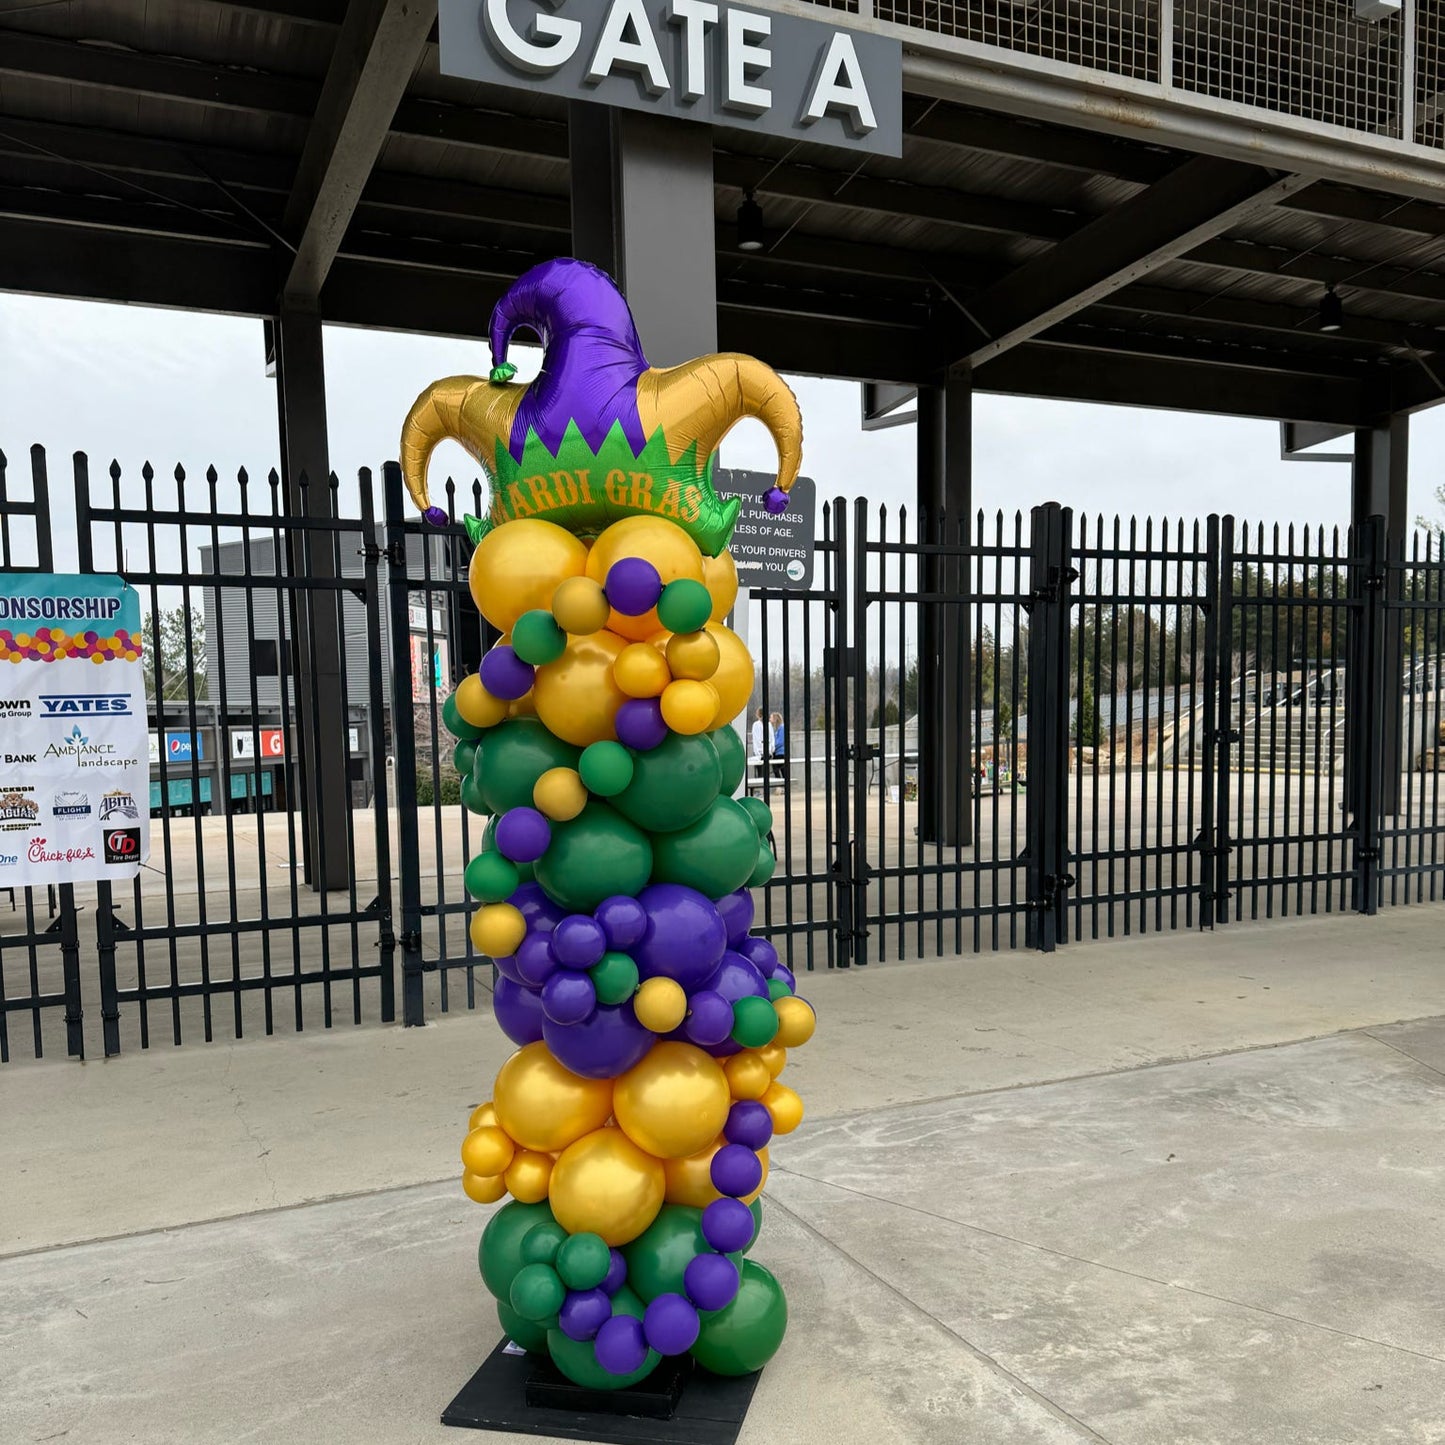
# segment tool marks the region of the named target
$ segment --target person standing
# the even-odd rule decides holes
[[[769,720],[772,731],[772,753],[775,758],[782,758],[785,754],[785,729],[782,715],[775,711],[770,716]]]
[[[752,756],[757,759],[764,759],[767,755],[767,735],[764,723],[764,710],[760,707],[756,710],[751,729],[751,746]]]

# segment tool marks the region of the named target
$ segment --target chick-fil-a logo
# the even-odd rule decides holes
[[[28,859],[31,864],[48,863],[70,863],[94,859],[94,851],[92,847],[57,849],[47,849],[45,838],[38,838],[31,841],[28,847]]]

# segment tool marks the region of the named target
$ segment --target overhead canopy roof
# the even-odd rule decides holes
[[[1445,206],[1233,158],[1036,121],[909,93],[903,157],[854,160],[836,151],[719,128],[715,134],[719,330],[722,347],[755,351],[784,370],[906,382],[927,381],[964,362],[982,389],[1353,425],[1436,402],[1445,388]],[[481,336],[493,301],[522,269],[570,249],[566,112],[562,103],[443,77],[430,18],[392,0],[73,0],[16,6],[0,1],[0,289],[257,315],[274,315],[281,294],[318,296],[322,316],[336,323]],[[768,241],[763,252],[738,252],[733,217],[747,187],[763,205]],[[1333,335],[1317,329],[1324,285],[1337,285],[1347,324]]]

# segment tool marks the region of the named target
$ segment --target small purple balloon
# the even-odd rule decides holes
[[[593,1014],[580,1023],[567,1026],[548,1019],[544,1027],[544,1040],[553,1056],[568,1070],[583,1077],[602,1079],[614,1078],[635,1066],[651,1048],[656,1037],[638,1022],[630,1002],[617,1005],[599,1005]],[[585,975],[568,973],[566,977],[583,979],[590,984]]]
[[[563,1333],[573,1340],[580,1341],[593,1339],[612,1314],[611,1300],[601,1287],[583,1291],[569,1291],[559,1313],[559,1326]]]
[[[713,1185],[721,1194],[738,1198],[751,1193],[759,1187],[762,1179],[762,1162],[755,1152],[743,1145],[727,1144],[717,1151],[711,1162],[710,1175]]]
[[[762,1103],[755,1100],[743,1100],[732,1104],[724,1126],[724,1134],[729,1143],[740,1145],[755,1151],[767,1145],[773,1133],[771,1114]]]
[[[541,992],[540,999],[546,1021],[563,1026],[571,1026],[583,1023],[597,1007],[596,990],[590,978],[584,973],[560,969],[548,979]]]
[[[779,956],[775,947],[767,938],[750,936],[737,945],[730,945],[742,956],[754,964],[765,978],[771,977],[779,965]]]
[[[507,1037],[520,1046],[539,1041],[543,1036],[544,1015],[542,997],[530,989],[503,976],[497,980],[493,992],[493,1010],[499,1024]]]
[[[548,934],[528,932],[514,955],[514,963],[521,983],[532,989],[540,989],[555,972],[557,966],[550,949]]]
[[[740,1282],[739,1272],[735,1264],[722,1253],[702,1253],[689,1262],[684,1271],[684,1285],[688,1298],[699,1311],[714,1311],[726,1307],[737,1295]],[[738,1203],[734,1201],[715,1201]]]
[[[735,1003],[741,998],[753,996],[768,997],[767,981],[757,967],[739,953],[730,950],[724,953],[716,969],[705,981],[706,988],[720,993],[729,1003]]]
[[[529,931],[551,932],[567,913],[550,899],[540,885],[534,882],[528,882],[520,885],[508,901],[518,908],[527,924]]]
[[[764,504],[768,512],[773,515],[779,515],[786,511],[789,503],[789,495],[780,488],[775,485],[764,494]]]
[[[607,949],[628,952],[644,937],[648,922],[646,910],[637,899],[622,894],[603,900],[594,912],[594,917],[603,930]]]
[[[615,562],[607,573],[604,588],[609,605],[619,613],[629,616],[639,616],[647,612],[657,604],[663,588],[662,579],[656,567],[644,558],[630,557]]]
[[[446,511],[441,507],[434,505],[430,505],[425,510],[423,515],[426,521],[434,527],[446,526],[450,520]]]
[[[755,904],[750,890],[744,887],[716,901],[715,907],[723,918],[726,927],[728,946],[735,949],[746,939],[752,926],[755,912]]]
[[[559,965],[565,969],[585,970],[596,964],[607,950],[607,941],[603,928],[590,915],[574,914],[563,919],[550,936],[550,944],[553,955]]]
[[[518,657],[510,645],[499,644],[489,650],[482,659],[479,669],[482,686],[494,697],[510,701],[523,697],[533,685],[535,669]]]
[[[519,971],[515,956],[506,956],[493,959],[501,976],[519,985],[526,985],[526,981]]]
[[[599,1329],[594,1345],[597,1364],[613,1375],[628,1375],[639,1369],[647,1358],[647,1344],[642,1321],[628,1314],[615,1314]]]
[[[514,862],[525,863],[534,862],[546,852],[551,840],[550,826],[545,816],[534,807],[520,806],[509,810],[498,820],[495,837],[498,850],[507,858]]]
[[[657,1296],[646,1308],[643,1322],[647,1343],[662,1356],[684,1355],[696,1342],[701,1329],[697,1309],[685,1296],[675,1293],[666,1293]]]
[[[737,1198],[723,1198],[712,1202],[704,1208],[701,1220],[702,1232],[709,1245],[721,1253],[735,1253],[745,1248],[752,1239],[756,1222],[750,1209]]]
[[[615,1295],[627,1279],[627,1261],[618,1248],[611,1248],[609,1267],[601,1287],[608,1296]]]
[[[615,724],[618,739],[625,745],[638,751],[648,751],[658,746],[667,736],[668,730],[662,714],[660,701],[656,698],[630,698],[618,708]]]
[[[632,952],[643,980],[658,976],[672,978],[688,991],[700,986],[714,972],[726,950],[726,928],[713,902],[696,889],[675,883],[656,883],[644,888],[637,897],[647,916],[647,930]]]
[[[695,1044],[704,1047],[722,1044],[729,1038],[733,1022],[732,1004],[719,993],[709,989],[694,993],[689,1000],[689,1011],[683,1026],[687,1038]]]
[[[796,994],[797,988],[795,973],[784,965],[779,964],[773,973],[772,977],[785,983],[791,992]]]

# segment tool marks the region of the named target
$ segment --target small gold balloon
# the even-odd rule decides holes
[[[473,914],[469,929],[472,942],[478,951],[492,958],[507,957],[514,954],[526,933],[526,920],[515,906],[507,903],[485,904]]]
[[[547,1198],[554,1161],[551,1155],[527,1150],[518,1150],[505,1172],[505,1186],[514,1198],[523,1203],[537,1203]]]
[[[816,1018],[813,1008],[804,1000],[795,996],[784,996],[774,1002],[780,1025],[775,1040],[786,1048],[796,1047],[805,1043],[812,1037],[816,1027]]]
[[[661,1161],[665,1177],[665,1202],[702,1209],[722,1195],[712,1184],[710,1172],[712,1158],[727,1141],[720,1137],[695,1155]],[[757,1190],[743,1198],[743,1203],[751,1203],[761,1192],[766,1182],[769,1166],[769,1150],[765,1147],[757,1152],[763,1167],[762,1177]]]
[[[673,634],[666,646],[666,663],[674,679],[707,680],[716,672],[720,661],[720,648],[715,638],[706,629],[693,632]]]
[[[630,643],[621,651],[614,667],[614,678],[619,688],[631,698],[646,698],[660,696],[673,678],[667,660],[652,646],[645,642]]]
[[[703,557],[703,581],[713,600],[710,620],[721,623],[734,606],[739,588],[739,581],[735,562],[729,550],[725,549],[715,557]]]
[[[637,1145],[656,1157],[667,1159],[693,1154],[716,1138],[726,1122],[732,1099],[724,1072],[715,1059],[697,1047],[677,1041],[658,1042],[638,1064],[615,1080],[614,1112],[618,1125]]]
[[[627,699],[613,678],[614,665],[626,642],[610,631],[605,630],[583,637],[570,637],[562,657],[537,669],[532,694],[538,718],[556,736],[581,748],[598,741],[615,739],[615,721],[617,710]]]
[[[559,626],[569,634],[584,636],[599,631],[607,625],[609,610],[604,590],[599,583],[586,576],[578,576],[566,580],[559,585],[552,598],[552,613]]]
[[[620,1246],[639,1236],[655,1219],[663,1202],[664,1182],[663,1163],[637,1146],[620,1128],[601,1128],[577,1140],[561,1152],[553,1169],[548,1193],[555,1220],[571,1233],[588,1232],[598,1233],[609,1246]]]
[[[533,802],[537,809],[549,818],[556,821],[567,821],[579,815],[586,805],[589,795],[576,770],[565,766],[546,770],[538,779],[534,787]]]
[[[520,616],[530,610],[550,607],[558,586],[567,579],[583,575],[588,551],[577,538],[557,524],[537,519],[522,519],[498,526],[484,536],[474,550],[469,570],[469,587],[479,611],[501,632],[508,632]]]
[[[461,1157],[466,1170],[478,1175],[489,1176],[502,1174],[512,1161],[515,1151],[514,1142],[501,1128],[494,1124],[481,1126],[470,1131],[461,1146]]]
[[[534,690],[529,690],[524,696],[509,703],[507,714],[508,718],[537,716]]]
[[[803,1100],[792,1088],[774,1082],[761,1099],[773,1121],[774,1132],[778,1134],[789,1134],[801,1123],[804,1112]]]
[[[675,579],[686,578],[701,582],[703,578],[702,554],[691,537],[678,526],[664,518],[631,516],[612,524],[599,535],[587,557],[586,574],[599,583],[605,582],[609,570],[616,561],[635,556],[644,558],[657,568],[664,586]],[[630,640],[641,641],[651,636],[661,625],[654,608],[639,616],[628,616],[612,611],[607,626]]]
[[[497,1121],[495,1108],[491,1102],[487,1101],[477,1106],[473,1111],[469,1119],[469,1130],[491,1125],[495,1125]]]
[[[755,686],[754,662],[748,648],[736,634],[714,622],[710,622],[706,629],[719,645],[719,665],[708,681],[718,694],[719,704],[710,728],[715,729],[731,722],[747,704]]]
[[[456,688],[455,697],[458,714],[468,723],[477,728],[491,728],[507,717],[508,705],[506,700],[495,697],[486,690],[477,674],[468,674]]]
[[[728,1086],[733,1097],[740,1100],[757,1100],[762,1098],[772,1082],[772,1076],[765,1062],[756,1051],[746,1051],[730,1057],[723,1066]]]
[[[494,1101],[499,1124],[523,1149],[552,1154],[604,1124],[612,1112],[613,1081],[586,1079],[572,1073],[555,1060],[541,1040],[519,1049],[501,1066],[494,1089]]]
[[[685,735],[693,735],[710,730],[719,705],[719,695],[709,682],[693,680],[681,680],[670,683],[661,695],[661,709],[664,721],[672,731]]]
[[[462,1186],[468,1197],[480,1204],[489,1204],[500,1200],[506,1192],[506,1186],[504,1180],[500,1175],[486,1176],[464,1171],[462,1178]]]
[[[687,994],[675,980],[659,976],[644,981],[633,997],[634,1013],[643,1027],[655,1033],[667,1033],[678,1027],[686,1016],[687,1006]]]
[[[756,1051],[766,1066],[772,1078],[776,1079],[785,1068],[787,1061],[786,1049],[775,1038],[771,1043]]]

